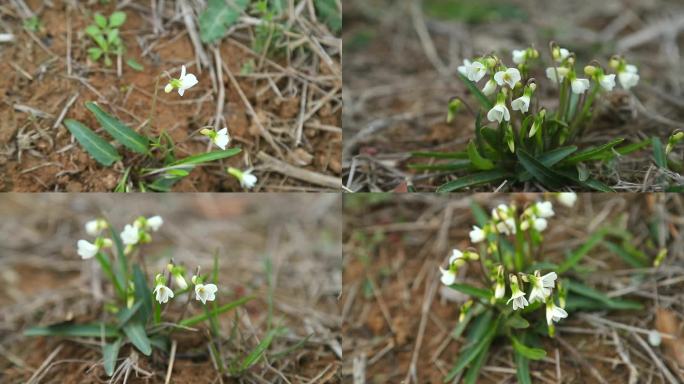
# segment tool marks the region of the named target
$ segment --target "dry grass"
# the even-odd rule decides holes
[[[344,379],[356,384],[393,382],[414,383],[440,383],[451,368],[463,341],[449,336],[457,322],[460,305],[467,297],[440,285],[438,266],[443,264],[451,248],[467,248],[469,227],[475,222],[470,211],[470,202],[475,201],[487,209],[514,199],[520,204],[541,198],[534,194],[489,194],[459,195],[449,198],[424,194],[394,196],[376,195],[346,195],[345,202],[344,252],[345,256],[342,306],[344,363],[342,371]],[[648,332],[654,329],[664,330],[662,321],[671,321],[667,332],[679,333],[678,345],[681,350],[681,329],[683,322],[684,255],[682,251],[684,222],[684,201],[679,194],[583,194],[573,210],[558,206],[545,234],[544,259],[553,262],[565,258],[565,253],[582,245],[593,231],[604,226],[629,230],[633,235],[631,243],[652,258],[660,247],[668,249],[668,257],[659,268],[634,269],[605,247],[594,248],[572,275],[615,298],[628,298],[640,301],[645,307],[645,311],[605,311],[573,313],[559,325],[557,338],[544,342],[547,357],[530,365],[534,383],[674,383],[684,381],[684,356],[678,356],[665,338],[660,348],[647,344]],[[515,365],[511,346],[496,342],[477,382],[487,383],[515,382]],[[477,268],[466,268],[459,278],[478,285]],[[657,229],[659,236],[654,240],[649,232]]]
[[[94,195],[52,195],[9,195],[0,200],[0,214],[3,218],[0,228],[0,279],[4,288],[0,294],[0,381],[6,383],[26,383],[32,376],[36,383],[98,383],[105,379],[98,340],[67,340],[56,338],[25,338],[21,332],[26,326],[67,321],[90,321],[103,318],[102,304],[113,296],[96,263],[84,262],[75,253],[75,241],[85,236],[81,225],[88,219],[103,214],[119,227],[140,215],[161,214],[166,222],[151,244],[145,247],[145,263],[149,273],[163,269],[170,258],[191,268],[198,264],[205,272],[211,270],[213,254],[218,249],[220,265],[218,303],[226,303],[248,294],[257,298],[238,310],[220,317],[223,337],[220,342],[225,359],[242,358],[264,337],[270,326],[287,326],[287,331],[272,344],[266,361],[262,361],[239,378],[230,378],[218,374],[207,351],[208,329],[202,324],[194,330],[174,332],[175,355],[156,352],[149,358],[139,355],[130,346],[123,349],[119,361],[120,373],[113,382],[126,382],[165,383],[168,371],[171,383],[215,383],[219,382],[278,383],[338,382],[337,373],[341,358],[340,334],[337,298],[341,290],[340,221],[341,197],[336,195],[305,196],[299,195],[272,197],[266,200],[244,195],[171,195],[159,198]],[[272,264],[271,287],[265,265],[267,260]],[[179,303],[168,312],[175,317],[183,306]],[[304,343],[278,359],[274,356],[299,344]],[[190,313],[195,314],[202,309],[191,304]]]

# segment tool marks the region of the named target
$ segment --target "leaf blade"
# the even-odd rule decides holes
[[[468,175],[458,179],[446,183],[437,188],[437,192],[450,192],[472,186],[493,182],[511,176],[508,172],[501,170],[491,170]]]
[[[114,162],[119,161],[121,157],[113,146],[80,122],[72,119],[65,119],[63,123],[85,150],[99,163],[105,166],[111,166]]]
[[[132,151],[143,154],[147,154],[149,149],[149,140],[145,137],[139,134],[114,117],[105,112],[96,104],[92,102],[86,102],[85,105],[88,110],[93,113],[98,121],[108,133],[124,146]]]

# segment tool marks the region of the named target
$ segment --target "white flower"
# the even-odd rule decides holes
[[[442,283],[448,286],[448,285],[452,285],[455,281],[456,280],[456,276],[455,272],[449,269],[444,269],[440,267],[440,271],[442,274],[441,279],[440,279]]]
[[[257,181],[257,177],[253,175],[251,169],[244,171],[231,167],[230,166],[227,170],[228,173],[232,175],[238,179],[242,187],[246,189],[250,189],[254,187]]]
[[[521,80],[521,76],[519,70],[515,68],[509,68],[504,71],[499,71],[494,75],[494,79],[498,85],[502,86],[506,83],[512,90],[517,83]]]
[[[571,83],[571,86],[573,93],[578,94],[583,94],[590,87],[590,83],[588,79],[574,78]]]
[[[632,65],[627,65],[624,71],[618,72],[618,79],[620,83],[625,90],[628,90],[633,87],[636,86],[641,76],[638,75],[636,66]]]
[[[473,226],[473,228],[469,233],[470,239],[472,243],[478,243],[484,240],[485,238],[485,234],[484,230],[476,226]]]
[[[163,224],[163,220],[161,216],[156,215],[156,216],[151,217],[146,220],[146,223],[149,228],[156,232]]]
[[[535,204],[535,207],[536,213],[539,217],[544,218],[548,218],[553,216],[554,214],[552,203],[548,201],[544,201],[546,202],[539,202]]]
[[[464,59],[463,61],[463,65],[459,66],[458,69],[459,73],[460,73],[464,76],[468,77],[467,72],[468,69],[471,65],[471,61],[467,59]]]
[[[200,133],[210,138],[213,143],[223,150],[224,150],[230,141],[230,137],[229,137],[227,128],[225,127],[218,131],[207,129],[201,129]]]
[[[655,347],[659,346],[661,344],[662,340],[660,333],[656,330],[650,330],[648,334],[648,338],[649,344],[650,344]]]
[[[551,81],[555,83],[558,82],[563,82],[569,71],[569,69],[564,67],[550,67],[546,69],[546,75]]]
[[[516,64],[523,64],[526,60],[526,50],[513,50],[512,53],[512,61]]]
[[[99,247],[96,245],[89,242],[85,240],[79,240],[77,243],[77,251],[78,255],[82,257],[82,259],[89,259],[96,255],[99,251]]]
[[[217,286],[214,284],[198,284],[195,286],[196,300],[201,300],[203,304],[206,304],[206,301],[215,301],[215,294],[217,291]]]
[[[502,103],[498,103],[488,112],[487,116],[488,120],[492,122],[497,121],[495,122],[501,123],[503,119],[506,121],[510,121],[510,113],[506,106]]]
[[[98,236],[101,231],[100,225],[99,224],[99,220],[94,220],[88,221],[85,225],[86,234],[87,233],[92,236]]]
[[[509,208],[507,205],[503,204],[499,204],[496,208],[493,208],[491,214],[493,219],[498,221],[499,220],[503,220],[508,218],[508,214]]]
[[[174,89],[178,89],[179,96],[183,96],[184,92],[198,83],[198,81],[195,75],[190,73],[186,74],[186,68],[183,64],[181,71],[181,76],[177,79],[171,79],[169,83],[165,86],[165,92],[168,93]]]
[[[515,220],[513,218],[509,218],[496,224],[497,231],[502,234],[507,235],[513,234],[513,236],[516,232]]]
[[[546,219],[542,218],[535,218],[534,221],[534,227],[538,232],[542,232],[546,229],[548,224]]]
[[[505,293],[505,284],[497,282],[495,287],[495,291],[494,296],[496,299],[500,299],[504,297]]]
[[[546,313],[547,325],[552,325],[552,322],[558,322],[559,320],[568,316],[567,312],[563,309],[555,305],[551,299],[547,304],[546,309]]]
[[[186,289],[188,286],[188,285],[182,274],[178,273],[179,274],[174,274],[172,275],[175,281],[177,286],[182,290]]]
[[[529,300],[530,303],[534,303],[536,301],[544,302],[550,295],[552,290],[555,286],[555,280],[557,279],[557,275],[555,272],[551,272],[541,277],[539,271],[535,271],[534,275],[529,276],[532,282],[532,289],[530,293]]]
[[[609,74],[607,75],[603,75],[599,76],[599,83],[604,90],[611,92],[615,86],[615,74]]]
[[[563,205],[567,207],[573,207],[577,199],[577,197],[576,193],[572,192],[565,192],[563,193],[559,193],[557,197],[558,201]]]
[[[526,113],[528,111],[530,102],[530,97],[526,95],[524,95],[516,99],[511,102],[511,106],[513,110],[520,110],[522,113]]]
[[[467,76],[470,81],[479,82],[486,74],[487,70],[485,65],[479,61],[475,61],[466,67]]]
[[[515,275],[510,275],[510,282],[512,294],[510,299],[505,303],[508,304],[513,300],[513,310],[522,309],[529,304],[525,297],[525,293],[519,289],[517,278]]]
[[[495,92],[497,88],[497,83],[493,79],[489,79],[486,83],[481,92],[487,96],[490,96],[495,93]]]
[[[156,300],[161,304],[168,302],[169,299],[174,297],[174,294],[172,290],[166,286],[162,284],[158,284],[155,288],[153,292],[154,293],[156,294]]]
[[[123,232],[121,232],[121,236],[122,242],[126,245],[134,245],[138,243],[139,239],[139,229],[133,225],[127,224],[124,228]]]
[[[558,57],[555,57],[555,53],[554,56],[557,62],[561,62],[567,58],[570,54],[569,50],[564,48],[559,48],[558,55]]]
[[[458,260],[463,258],[463,254],[460,250],[454,249],[453,249],[448,262],[450,266],[456,262]]]

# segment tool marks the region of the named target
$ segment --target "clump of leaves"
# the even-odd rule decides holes
[[[445,378],[445,382],[450,382],[465,370],[464,383],[476,383],[481,368],[487,360],[491,346],[498,340],[509,341],[515,355],[518,383],[531,383],[529,361],[542,359],[547,356],[540,339],[556,337],[556,323],[578,311],[604,310],[639,310],[643,307],[639,302],[613,298],[578,281],[576,271],[580,271],[579,262],[598,245],[611,244],[621,257],[627,251],[616,244],[606,242],[608,236],[627,238],[632,237],[613,227],[600,228],[590,235],[582,246],[569,252],[565,260],[556,265],[543,256],[544,242],[543,234],[555,213],[551,201],[539,201],[520,207],[502,204],[493,209],[490,217],[479,205],[473,204],[473,213],[479,226],[474,226],[470,234],[472,246],[464,250],[455,249],[450,257],[447,269],[441,269],[442,283],[471,297],[461,307],[459,320],[451,336],[458,338],[465,334],[466,341],[460,350],[453,367]],[[463,281],[457,278],[459,269],[469,262],[477,262],[481,265],[483,286],[477,286]],[[570,207],[575,203],[576,195],[566,193],[557,195],[559,202]],[[643,268],[649,266],[646,259],[631,254],[627,259]]]
[[[112,62],[111,55],[115,56],[122,55],[124,51],[124,46],[121,38],[119,28],[126,22],[126,14],[121,11],[115,11],[108,18],[99,13],[94,14],[94,23],[85,28],[85,32],[97,45],[97,47],[92,47],[88,49],[88,54],[91,60],[96,61],[103,57],[106,66],[111,66]]]
[[[41,30],[43,28],[43,24],[39,17],[36,15],[33,16],[25,19],[23,23],[24,28],[33,32],[37,32]]]
[[[213,43],[221,39],[226,35],[228,28],[234,24],[238,19],[240,15],[244,12],[249,4],[250,0],[231,0],[227,2],[224,0],[208,0],[207,7],[199,16],[200,39],[205,43]]]
[[[421,170],[453,171],[458,177],[441,185],[437,190],[447,192],[482,184],[507,182],[513,184],[533,181],[552,191],[572,186],[602,191],[613,191],[610,187],[590,174],[588,164],[608,161],[652,145],[657,145],[656,140],[647,139],[626,144],[624,138],[619,137],[599,146],[582,146],[581,137],[585,135],[596,112],[596,99],[608,97],[618,82],[626,91],[637,85],[639,79],[638,68],[619,56],[612,57],[607,68],[596,61],[578,69],[574,53],[551,42],[550,47],[551,65],[545,68],[546,82],[533,77],[539,61],[537,49],[513,50],[512,59],[515,65],[508,68],[503,59],[492,54],[465,61],[458,74],[478,103],[477,107],[468,108],[476,114],[474,139],[470,140],[465,150],[454,152],[414,152],[414,157],[452,160],[448,163],[426,164],[411,164],[411,168]],[[556,88],[558,96],[558,107],[543,106],[536,95],[544,87]],[[455,97],[448,105],[447,122],[451,122],[466,102]],[[480,89],[477,83],[486,78],[486,84]],[[661,157],[659,167],[666,162]]]

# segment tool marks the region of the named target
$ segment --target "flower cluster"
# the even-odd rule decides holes
[[[552,271],[542,275],[538,269],[531,273],[522,273],[519,264],[515,264],[518,268],[504,261],[504,251],[500,249],[501,237],[514,236],[520,232],[530,232],[529,236],[523,236],[533,242],[540,241],[541,234],[548,226],[548,220],[555,215],[551,201],[541,201],[530,204],[521,211],[514,205],[501,204],[492,209],[490,219],[481,227],[473,226],[469,234],[470,239],[473,244],[487,243],[480,253],[471,250],[461,251],[454,248],[448,262],[448,269],[440,268],[442,284],[451,286],[456,282],[458,269],[469,261],[480,260],[491,283],[491,304],[510,305],[514,312],[536,303],[544,304],[550,334],[554,334],[553,323],[569,316],[565,310],[565,291],[559,287],[559,294],[553,295],[556,287],[557,273]],[[556,193],[555,196],[562,205],[572,207],[578,198],[575,193]],[[506,301],[507,285],[510,289],[510,294]],[[499,263],[492,262],[489,257],[495,257]],[[529,293],[525,289],[525,283],[529,285]],[[529,253],[532,248],[525,248]],[[480,258],[482,253],[487,258]],[[508,285],[505,279],[508,274]],[[558,298],[560,305],[555,304]],[[517,270],[519,272],[505,272]]]

